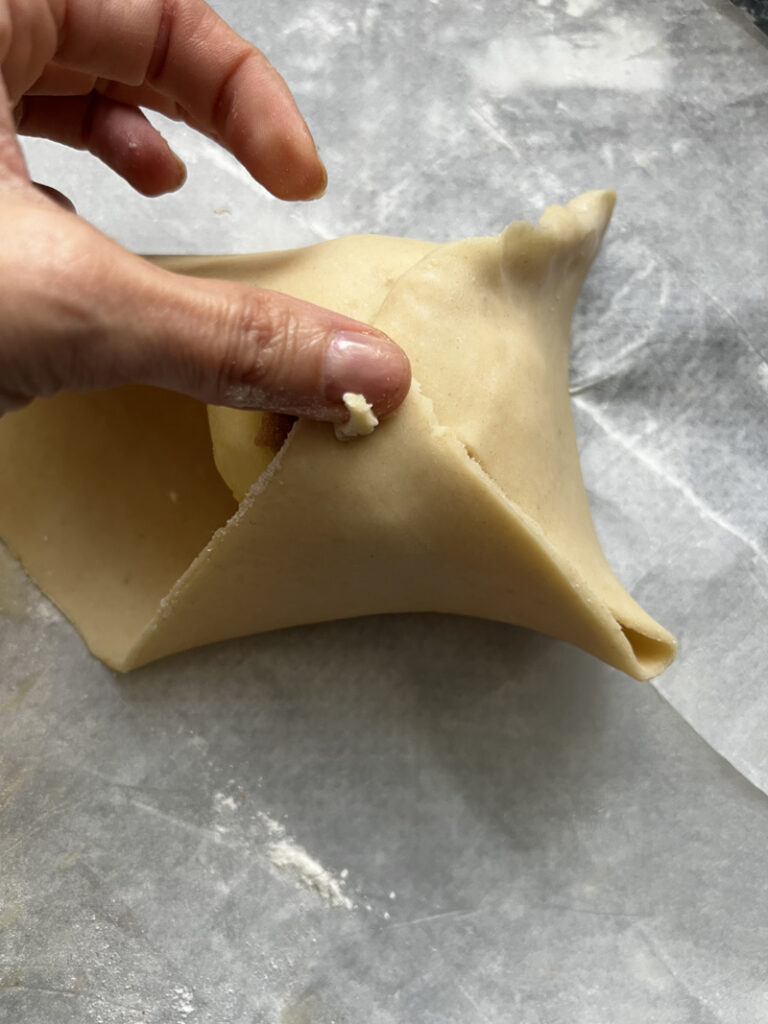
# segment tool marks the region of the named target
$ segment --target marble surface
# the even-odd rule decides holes
[[[90,658],[71,628],[0,551],[0,1022],[317,1024],[414,1022],[548,1024],[768,1022],[768,797],[765,621],[768,614],[768,361],[765,302],[768,50],[740,13],[698,0],[627,6],[608,0],[383,3],[219,1],[217,9],[265,50],[287,78],[317,138],[331,175],[328,194],[316,204],[280,205],[207,140],[164,126],[191,170],[185,190],[162,200],[144,201],[89,158],[34,141],[26,147],[34,177],[68,191],[84,215],[138,252],[228,252],[292,246],[358,230],[441,239],[491,232],[591,187],[616,186],[620,202],[602,255],[586,286],[575,322],[572,390],[585,474],[601,539],[623,582],[681,641],[680,659],[653,690],[553,641],[495,624],[426,616],[340,622],[219,645],[118,677]],[[315,863],[315,876],[275,862],[279,842]],[[351,905],[334,907],[317,879],[330,879]]]

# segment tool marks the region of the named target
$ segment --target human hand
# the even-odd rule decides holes
[[[132,381],[178,390],[210,403],[267,409],[337,421],[347,418],[341,394],[361,391],[381,417],[401,403],[410,385],[410,367],[403,352],[375,328],[278,293],[225,282],[187,279],[146,263],[43,194],[31,183],[15,132],[41,136],[91,151],[145,195],[158,195],[182,186],[185,168],[139,109],[144,106],[189,124],[227,147],[270,192],[283,199],[312,198],[324,190],[325,172],[310,135],[282,78],[260,52],[239,37],[201,0],[0,0],[0,413],[61,390],[100,389]]]

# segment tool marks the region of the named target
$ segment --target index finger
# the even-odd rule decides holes
[[[241,38],[202,0],[69,0],[60,30],[60,45],[55,58],[57,64],[132,86],[147,85],[178,103],[201,130],[220,140],[269,191],[283,199],[310,198],[321,193],[325,185],[326,173],[307,127],[284,80],[258,49]]]

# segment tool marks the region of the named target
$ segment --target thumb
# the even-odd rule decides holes
[[[403,351],[375,328],[283,294],[224,281],[196,279],[168,272],[128,252],[79,218],[35,194],[35,201],[5,208],[6,239],[0,239],[0,308],[5,309],[0,331],[0,411],[19,406],[31,398],[64,390],[96,390],[126,383],[148,384],[179,391],[208,403],[271,410],[341,423],[348,415],[341,396],[349,391],[363,394],[381,418],[402,403],[410,385],[410,365]]]
[[[366,324],[278,292],[223,281],[198,279],[175,274],[137,259],[125,297],[130,307],[130,317],[116,308],[114,344],[121,347],[130,379],[182,391],[211,404],[264,409],[336,422],[348,418],[341,396],[350,391],[363,394],[379,418],[394,410],[406,396],[411,380],[410,364],[404,352],[385,335]]]

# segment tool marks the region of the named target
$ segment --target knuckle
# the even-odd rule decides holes
[[[265,404],[270,404],[270,396],[275,399],[281,390],[281,382],[295,357],[300,330],[298,318],[286,303],[275,293],[260,289],[253,289],[239,295],[231,309],[225,357],[220,368],[219,389],[234,405],[240,392],[242,403],[251,405],[260,399]]]
[[[29,188],[33,202],[16,204],[8,228],[17,244],[0,252],[0,304],[3,308],[0,341],[4,357],[0,362],[0,388],[22,394],[50,394],[62,388],[88,386],[98,375],[98,357],[102,350],[105,333],[99,321],[100,297],[98,262],[79,242],[79,223],[72,217],[72,231],[67,224],[58,231],[58,212],[49,210],[38,202]]]
[[[170,52],[173,26],[178,16],[178,0],[164,0],[160,5],[160,14],[150,56],[145,75],[147,81],[151,84],[161,79],[167,63]]]

